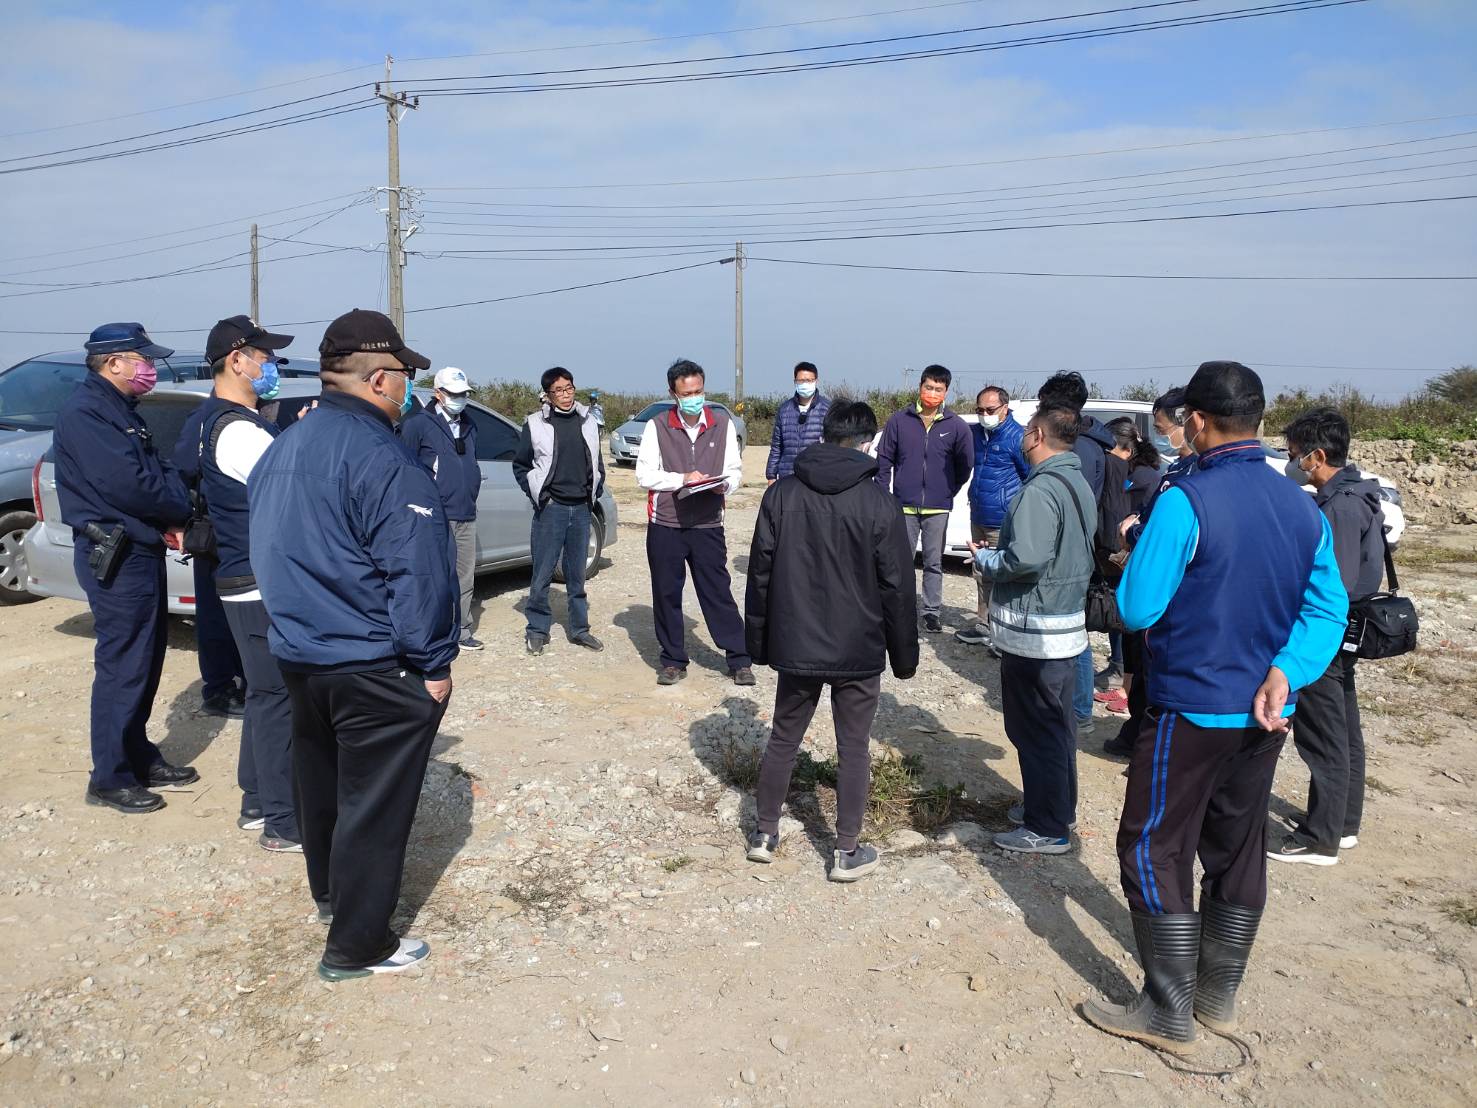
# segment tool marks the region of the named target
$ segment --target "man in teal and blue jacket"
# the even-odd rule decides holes
[[[1083,1015],[1104,1030],[1180,1052],[1195,1040],[1195,1019],[1222,1032],[1235,1028],[1235,993],[1242,979],[1266,899],[1266,819],[1273,777],[1299,690],[1323,673],[1345,633],[1348,606],[1327,523],[1304,491],[1266,465],[1257,433],[1265,404],[1261,380],[1237,362],[1206,362],[1186,387],[1184,435],[1199,455],[1197,467],[1162,492],[1129,560],[1116,599],[1128,630],[1147,629],[1149,711],[1130,763],[1126,796],[1117,840],[1122,886],[1128,899],[1145,976],[1144,993],[1126,1007],[1088,1001]],[[1196,854],[1204,867],[1198,913],[1192,885]]]

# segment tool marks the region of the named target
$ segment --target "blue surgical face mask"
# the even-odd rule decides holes
[[[276,359],[269,359],[259,366],[261,373],[259,377],[252,379],[251,384],[254,393],[259,399],[268,400],[275,398],[280,391],[280,378]]]
[[[803,399],[808,399],[815,395],[817,389],[817,385],[815,381],[801,381],[795,383],[795,391],[796,395]]]
[[[412,384],[410,375],[404,373],[403,377],[404,385],[404,392],[400,406],[400,415],[402,419],[411,412],[414,404]]]
[[[705,405],[705,397],[702,393],[697,395],[678,398],[677,405],[682,414],[689,416],[696,416],[701,414]]]

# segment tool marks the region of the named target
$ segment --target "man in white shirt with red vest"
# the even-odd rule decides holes
[[[707,627],[716,645],[725,652],[729,671],[736,686],[753,686],[755,681],[745,643],[743,622],[732,594],[724,530],[724,498],[737,490],[742,480],[742,459],[732,422],[724,411],[704,403],[705,371],[696,363],[681,358],[667,370],[668,386],[676,407],[647,421],[636,461],[637,481],[648,493],[647,555],[651,574],[655,631],[661,650],[658,685],[672,685],[685,678],[689,659],[685,646],[682,596],[689,567]]]

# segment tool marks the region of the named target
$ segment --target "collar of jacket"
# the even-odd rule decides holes
[[[324,389],[320,397],[320,403],[339,408],[351,413],[372,417],[389,429],[393,431],[395,426],[394,422],[372,403],[356,396],[343,392]]]
[[[953,416],[955,414],[945,405],[941,405],[936,412],[932,421],[936,423],[942,420]],[[911,406],[904,410],[917,417],[922,423],[923,415],[920,403],[915,400]]]
[[[1260,463],[1264,461],[1265,455],[1262,444],[1258,438],[1225,443],[1201,452],[1198,456],[1198,467],[1203,469],[1226,464],[1255,462]]]
[[[551,403],[546,400],[541,403],[539,414],[545,421],[549,421],[553,418],[554,411]],[[583,405],[576,401],[573,407],[573,412],[579,416],[582,422],[587,417],[590,410],[588,406]]]
[[[100,372],[88,371],[87,376],[83,379],[85,385],[103,396],[110,398],[110,402],[120,405],[132,412],[138,407],[141,397],[128,395],[119,390],[106,380]]]
[[[1340,469],[1319,489],[1315,491],[1315,502],[1322,505],[1335,494],[1351,485],[1359,483],[1365,479],[1357,467],[1350,462]]]
[[[1072,450],[1067,450],[1051,456],[1033,466],[1027,480],[1034,479],[1038,474],[1055,469],[1075,469],[1080,471],[1082,467],[1080,457]]]
[[[668,422],[673,429],[689,430],[688,426],[682,418],[678,409],[675,405],[669,411]],[[705,405],[696,426],[699,433],[706,431],[712,424],[713,420],[710,408]]]

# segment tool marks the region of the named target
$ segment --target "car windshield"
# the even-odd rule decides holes
[[[670,401],[652,403],[631,418],[633,422],[645,422],[662,413],[671,409],[675,405]]]
[[[54,362],[35,360],[19,364],[0,375],[0,428],[16,430],[43,431],[53,429],[59,408],[87,373],[85,366],[79,363]]]

